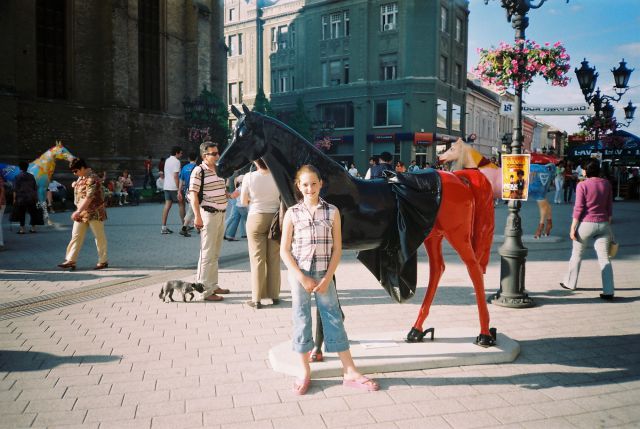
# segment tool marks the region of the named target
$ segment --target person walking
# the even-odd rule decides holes
[[[153,174],[152,156],[148,155],[147,159],[144,160],[144,172],[143,189],[146,190],[148,185],[155,191],[156,187],[155,184],[155,180]]]
[[[212,142],[204,142],[200,148],[203,162],[193,169],[189,183],[189,200],[195,216],[194,225],[200,232],[200,250],[196,278],[196,282],[204,285],[203,299],[207,301],[223,301],[222,295],[227,294],[231,291],[219,287],[218,263],[224,230],[223,226],[227,204],[227,196],[224,180],[217,175],[215,165],[220,155],[218,145]]]
[[[194,213],[189,202],[189,185],[192,172],[196,165],[197,154],[195,152],[191,152],[188,157],[189,163],[184,165],[181,170],[179,175],[178,198],[179,203],[184,207],[184,212],[182,228],[179,234],[185,237],[190,237],[191,235],[189,232],[191,223],[194,218]]]
[[[70,215],[73,222],[72,235],[66,251],[65,261],[58,265],[58,267],[75,269],[78,255],[83,245],[87,229],[90,228],[94,236],[97,249],[98,261],[94,269],[99,270],[108,268],[107,249],[107,241],[104,229],[104,222],[107,218],[102,184],[98,176],[90,169],[82,158],[75,158],[70,163],[71,172],[79,178],[73,185],[74,189],[74,202],[77,209]]]
[[[251,271],[251,284],[252,290],[251,299],[245,304],[258,309],[262,308],[261,298],[272,298],[274,306],[279,303],[280,285],[281,280],[280,273],[280,258],[279,254],[280,248],[279,242],[268,238],[271,223],[280,206],[279,193],[271,173],[261,158],[253,162],[257,170],[249,173],[244,177],[241,192],[241,204],[249,207],[246,227]]]
[[[614,282],[612,266],[609,255],[609,247],[612,236],[611,226],[613,202],[613,192],[609,181],[600,177],[600,165],[598,160],[594,159],[588,162],[586,169],[586,179],[578,184],[576,190],[576,199],[573,211],[573,218],[570,230],[570,238],[574,241],[568,271],[560,287],[574,291],[577,287],[578,278],[584,250],[592,238],[600,267],[603,292],[600,297],[606,300],[612,300],[614,296]]]
[[[173,203],[178,203],[178,195],[179,173],[181,169],[180,159],[182,155],[182,149],[178,146],[174,146],[171,151],[171,155],[164,163],[164,184],[163,184],[165,203],[162,215],[162,223],[161,234],[170,234],[174,232],[166,226],[168,215]],[[183,214],[180,219],[180,224],[183,225]]]
[[[571,203],[572,196],[575,190],[577,180],[574,174],[573,169],[573,164],[570,160],[565,164],[563,191],[564,189],[563,197],[564,203]]]
[[[30,233],[36,233],[35,225],[39,223],[37,220],[39,216],[37,205],[38,200],[37,191],[37,184],[34,176],[27,171],[29,164],[25,161],[21,161],[19,164],[20,173],[16,176],[13,197],[15,215],[12,215],[12,220],[20,223],[20,227],[17,234],[25,234],[25,229],[26,213],[28,212],[30,216]]]
[[[235,187],[234,192],[230,195],[232,199],[228,202],[234,202],[231,214],[225,223],[225,230],[224,239],[228,241],[238,241],[236,235],[239,228],[241,236],[246,236],[246,221],[248,212],[248,208],[242,204],[240,197],[241,193],[241,188],[244,175],[239,175],[234,179]]]
[[[563,193],[565,174],[565,166],[564,159],[558,162],[556,167],[555,178],[554,182],[555,186],[555,191],[554,204],[561,204],[563,199]]]
[[[304,165],[298,171],[295,178],[296,195],[303,201],[289,208],[284,217],[280,254],[288,270],[288,279],[292,293],[293,350],[299,354],[301,363],[301,376],[294,381],[293,392],[298,395],[304,395],[310,386],[311,380],[311,371],[308,354],[314,346],[312,335],[311,295],[314,294],[323,324],[326,352],[337,352],[343,367],[343,386],[370,391],[380,390],[377,382],[361,374],[355,366],[349,348],[349,341],[344,327],[333,276],[340,261],[342,252],[341,221],[338,209],[320,198],[319,194],[323,183],[318,170],[310,165]]]
[[[392,157],[391,153],[385,151],[380,154],[379,159],[379,163],[371,167],[371,172],[370,177],[371,179],[376,178],[380,178],[384,177],[383,173],[387,170],[394,171],[394,167],[392,164],[393,157]]]

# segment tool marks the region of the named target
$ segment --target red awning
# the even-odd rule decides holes
[[[535,152],[537,153],[531,153],[530,156],[531,154],[530,162],[533,164],[547,164],[551,163],[556,164],[561,160],[553,155],[551,155]]]

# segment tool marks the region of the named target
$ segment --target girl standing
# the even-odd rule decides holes
[[[352,358],[334,283],[332,279],[341,257],[342,248],[341,235],[341,221],[338,209],[320,198],[319,194],[322,187],[322,181],[318,170],[310,165],[304,165],[296,174],[295,185],[302,197],[302,202],[289,208],[284,217],[280,256],[288,268],[288,278],[292,291],[293,323],[293,350],[299,354],[302,367],[302,377],[295,380],[293,388],[295,394],[304,395],[310,386],[311,376],[310,364],[307,356],[313,347],[311,311],[311,294],[315,294],[316,304],[319,309],[325,336],[325,348],[327,352],[337,352],[343,367],[343,386],[370,391],[380,390],[378,383],[361,374],[356,368]]]

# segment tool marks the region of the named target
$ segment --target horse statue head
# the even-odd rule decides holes
[[[470,145],[466,143],[461,139],[458,139],[448,150],[439,156],[439,160],[443,162],[452,162],[452,170],[455,171],[461,170],[465,168],[497,168],[497,166]]]
[[[455,171],[467,168],[478,167],[469,156],[469,149],[472,148],[461,139],[459,139],[454,143],[452,144],[450,148],[439,156],[439,162],[452,162],[452,170]]]
[[[63,146],[62,141],[56,139],[55,145],[49,149],[49,151],[55,160],[64,160],[69,162],[75,158],[67,148]]]
[[[234,170],[238,169],[263,156],[267,151],[263,126],[263,118],[261,114],[250,111],[247,106],[242,104],[243,114],[234,106],[231,107],[231,111],[238,120],[233,131],[233,136],[231,144],[226,148],[216,167],[217,174],[222,177],[228,177],[232,175]]]

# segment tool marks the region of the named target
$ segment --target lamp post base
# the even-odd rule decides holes
[[[516,308],[527,308],[535,305],[534,301],[525,292],[525,267],[528,250],[522,243],[522,235],[521,220],[519,214],[519,210],[521,205],[520,201],[509,201],[509,212],[505,228],[505,240],[499,251],[501,258],[500,290],[488,300],[490,303],[505,307]]]

